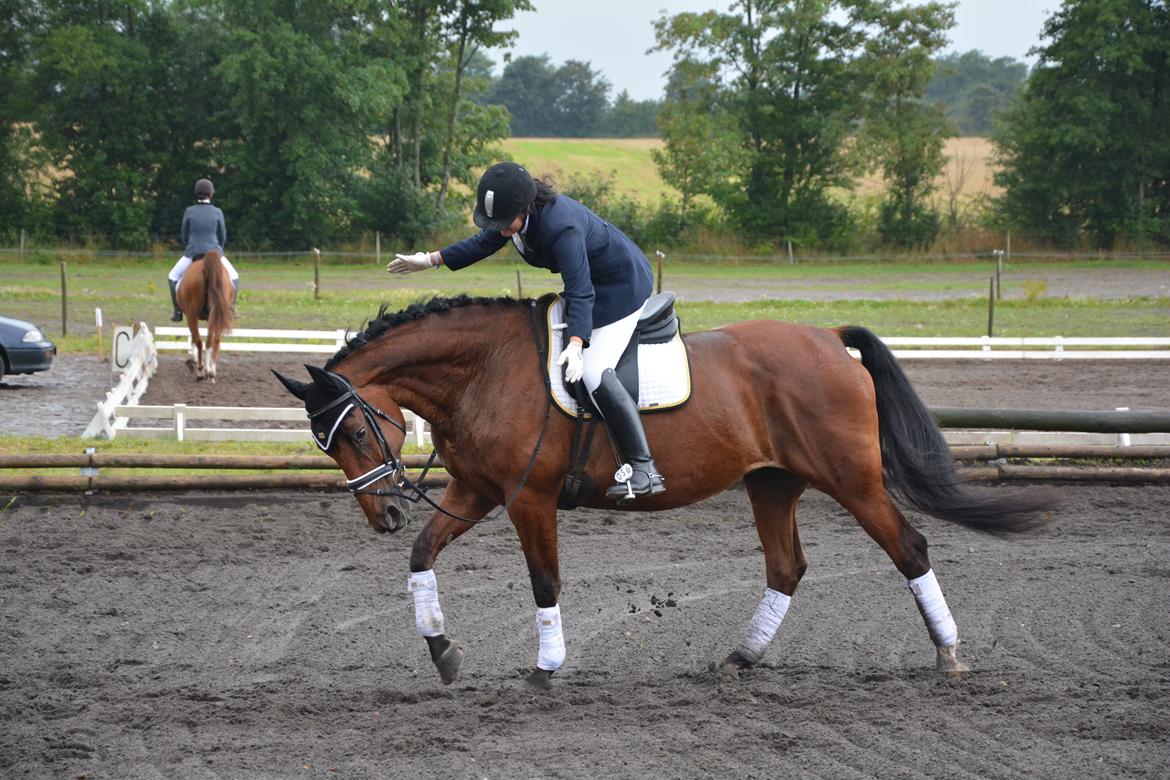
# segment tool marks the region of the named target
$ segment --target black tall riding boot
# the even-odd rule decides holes
[[[178,282],[168,279],[169,288],[173,307],[173,311],[171,319],[174,322],[181,322],[183,318],[182,312],[177,302],[177,286]]]
[[[599,386],[592,394],[593,400],[602,414],[623,458],[632,469],[632,474],[607,490],[606,497],[623,502],[640,495],[657,494],[665,491],[664,481],[653,462],[646,437],[636,405],[621,383],[613,369],[606,369],[602,374]]]

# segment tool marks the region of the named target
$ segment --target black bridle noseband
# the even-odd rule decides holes
[[[308,414],[310,422],[347,403],[332,422],[327,433],[323,431],[315,432],[314,441],[321,450],[327,453],[332,448],[334,435],[344,419],[356,406],[372,430],[380,451],[382,463],[364,474],[346,481],[347,488],[355,495],[395,496],[414,504],[424,502],[440,512],[454,519],[473,524],[492,520],[507,509],[519,494],[535,465],[548,425],[552,404],[551,394],[548,390],[548,376],[544,375],[545,353],[535,322],[535,305],[533,315],[530,319],[536,339],[538,356],[546,387],[547,402],[544,421],[530,460],[514,492],[497,511],[488,517],[479,519],[468,518],[446,510],[429,497],[421,484],[434,463],[438,453],[434,449],[416,482],[407,477],[405,467],[387,443],[376,418],[387,421],[405,435],[407,431],[404,425],[367,402],[345,378],[335,372],[329,375],[342,386],[343,392],[323,407]],[[383,479],[389,480],[390,488],[368,489]]]

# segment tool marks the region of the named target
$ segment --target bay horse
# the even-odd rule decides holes
[[[188,368],[195,373],[197,379],[215,382],[217,360],[222,335],[231,331],[235,315],[231,281],[219,250],[210,250],[199,259],[195,259],[183,275],[176,297],[189,329],[192,346],[187,362]],[[207,342],[205,347],[199,331],[200,318],[207,320]]]
[[[909,524],[891,497],[925,513],[996,535],[1024,531],[1046,522],[1052,503],[1046,494],[972,489],[961,482],[942,434],[887,347],[872,332],[858,326],[829,329],[770,321],[752,321],[685,335],[693,374],[691,399],[681,407],[644,416],[645,430],[668,490],[616,508],[655,511],[690,505],[743,481],[764,553],[765,593],[742,641],[717,669],[730,678],[759,661],[778,628],[807,565],[796,523],[797,498],[810,486],[828,494],[849,511],[905,576],[936,648],[936,670],[952,676],[968,670],[956,657],[957,630],[930,564],[925,537]],[[445,685],[457,678],[465,651],[447,635],[433,570],[439,552],[500,506],[514,526],[527,562],[537,611],[538,661],[526,681],[545,689],[565,656],[559,604],[557,502],[567,468],[574,422],[550,411],[542,343],[532,322],[538,302],[460,297],[419,302],[396,314],[383,309],[321,368],[309,365],[310,383],[276,374],[286,389],[305,403],[316,443],[340,465],[371,527],[382,533],[405,527],[409,505],[422,495],[398,460],[405,436],[402,408],[410,409],[431,423],[434,449],[441,456],[451,480],[436,510],[412,543],[408,589],[414,598],[416,626]],[[610,448],[600,435],[593,439],[586,470],[596,487],[585,507],[615,509],[604,493],[614,467]],[[845,348],[859,350],[860,364]]]

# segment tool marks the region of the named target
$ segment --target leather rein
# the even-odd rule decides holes
[[[434,463],[438,453],[433,450],[417,481],[407,477],[405,467],[385,440],[380,426],[375,418],[380,418],[406,434],[405,426],[365,400],[345,378],[337,374],[332,375],[343,384],[345,392],[320,409],[308,414],[310,421],[348,401],[349,405],[334,422],[333,429],[355,408],[359,410],[373,433],[380,452],[382,463],[364,474],[346,481],[346,486],[353,495],[395,496],[414,504],[424,502],[436,510],[454,519],[471,524],[476,524],[495,519],[513,503],[526,483],[534,467],[546,433],[553,403],[546,371],[547,351],[541,341],[537,315],[536,302],[531,301],[530,322],[536,342],[540,372],[546,386],[547,403],[541,431],[531,456],[518,485],[502,506],[489,516],[478,520],[462,516],[445,509],[428,496],[421,484]],[[373,484],[388,480],[389,488],[370,489]],[[326,446],[318,445],[326,453],[332,446],[332,434]]]

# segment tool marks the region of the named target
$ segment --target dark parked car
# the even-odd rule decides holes
[[[54,343],[46,339],[41,329],[25,321],[0,316],[0,380],[6,373],[17,374],[30,373],[49,369],[57,350]]]

